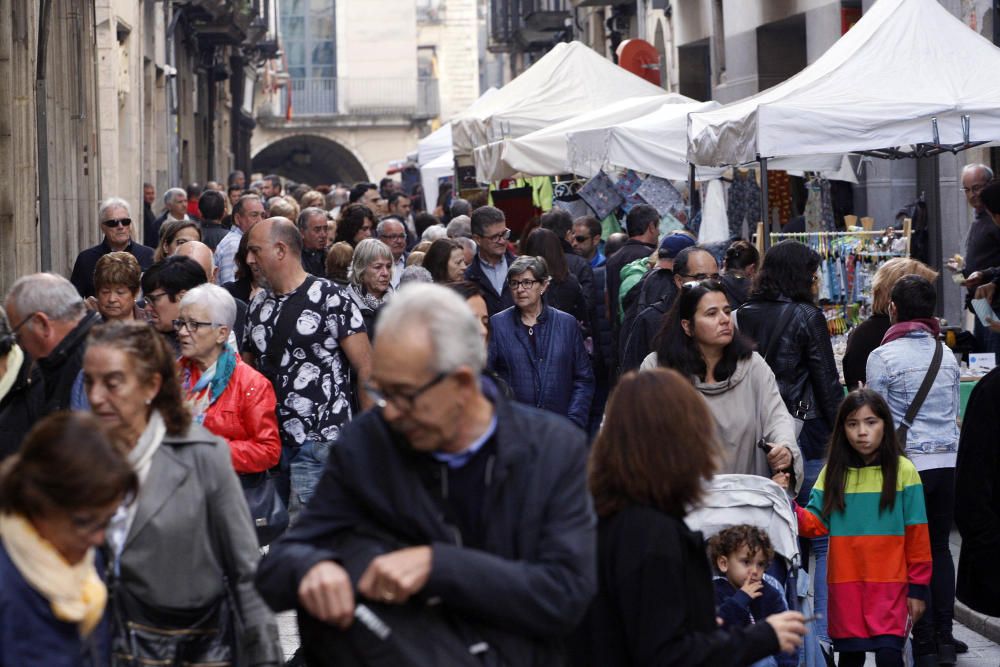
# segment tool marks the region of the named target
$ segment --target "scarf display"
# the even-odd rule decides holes
[[[79,563],[70,566],[52,544],[40,536],[30,522],[22,516],[3,513],[0,517],[0,539],[13,564],[31,587],[47,599],[56,618],[61,621],[78,624],[81,637],[87,637],[100,622],[107,602],[107,589],[94,568],[95,551],[92,547]]]
[[[938,320],[934,318],[920,318],[895,324],[890,327],[880,343],[884,345],[895,340],[903,337],[912,332],[923,331],[930,333],[936,339],[940,331],[940,326]]]
[[[196,422],[202,424],[208,409],[226,389],[237,364],[236,355],[228,341],[223,347],[222,351],[215,363],[198,374],[199,369],[193,360],[182,358],[179,362],[181,373],[181,382],[185,402]]]

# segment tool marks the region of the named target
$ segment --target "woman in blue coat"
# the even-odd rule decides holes
[[[594,387],[594,378],[590,359],[585,348],[578,323],[573,316],[544,304],[542,297],[550,283],[546,262],[540,257],[522,256],[512,262],[507,274],[507,280],[515,305],[491,317],[492,335],[490,339],[488,365],[502,379],[509,384],[517,401],[554,412],[567,417],[581,428],[586,428]]]
[[[20,452],[5,460],[0,479],[0,667],[102,667],[108,664],[108,632],[105,617],[107,590],[101,576],[96,547],[103,543],[108,523],[122,505],[136,496],[139,482],[124,454],[103,435],[96,420],[85,413],[62,412],[40,421],[28,435]]]

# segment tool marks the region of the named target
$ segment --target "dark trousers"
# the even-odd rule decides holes
[[[883,648],[875,651],[876,667],[903,667],[904,663],[901,649]],[[865,664],[866,654],[863,652],[843,652],[839,653],[838,667],[861,667]]]
[[[932,573],[929,598],[926,612],[914,626],[913,635],[915,642],[926,644],[934,641],[937,634],[951,637],[955,596],[955,575],[954,564],[949,547],[949,538],[954,514],[955,494],[955,468],[939,468],[919,472],[924,492],[932,557]]]

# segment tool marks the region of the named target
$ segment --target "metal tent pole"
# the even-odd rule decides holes
[[[770,248],[770,236],[771,228],[770,213],[768,203],[767,157],[758,157],[761,173],[761,185],[760,189],[761,195],[761,210],[762,220],[764,224],[763,239],[763,243],[762,247],[766,250]]]

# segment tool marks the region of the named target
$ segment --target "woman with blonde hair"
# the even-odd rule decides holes
[[[853,389],[866,383],[866,365],[869,353],[880,345],[891,324],[888,311],[893,288],[899,279],[906,275],[916,274],[933,283],[938,278],[938,273],[920,261],[910,258],[893,258],[884,263],[876,272],[872,281],[872,316],[853,330],[848,339],[846,350],[843,360],[843,369],[846,387]]]

